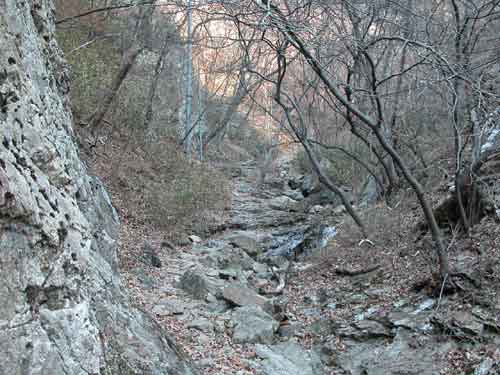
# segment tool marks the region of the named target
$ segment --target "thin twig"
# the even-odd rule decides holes
[[[444,291],[445,286],[448,276],[448,274],[446,274],[444,278],[441,286],[440,293],[437,305],[435,311],[436,314],[440,306],[442,299],[442,298]]]

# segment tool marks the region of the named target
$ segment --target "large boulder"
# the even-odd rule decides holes
[[[193,297],[197,299],[204,299],[209,293],[212,289],[209,281],[202,270],[199,268],[191,270],[187,270],[181,277],[179,281],[178,287]]]
[[[213,248],[205,248],[198,252],[199,256],[198,261],[206,267],[218,269],[245,271],[252,270],[255,262],[248,254],[245,250],[238,248],[233,248],[229,246],[224,246],[226,247],[211,249]]]
[[[244,306],[238,308],[233,311],[231,319],[231,324],[233,327],[233,342],[238,344],[249,343],[271,343],[279,327],[279,323],[270,315],[257,306]]]
[[[160,374],[181,375],[194,373],[170,338],[155,321],[143,312],[131,307],[119,276],[117,255],[118,217],[100,181],[88,175],[73,140],[72,119],[68,98],[69,82],[66,66],[54,37],[54,8],[51,0],[2,0],[0,4],[0,127],[0,284],[0,374],[49,374],[53,375],[124,374]]]
[[[239,306],[257,306],[268,312],[272,312],[272,306],[271,302],[264,297],[258,294],[253,290],[247,287],[240,285],[232,285],[225,287],[222,291],[222,297],[227,301],[234,305]]]
[[[299,344],[292,341],[289,341],[270,346],[264,345],[257,345],[256,350],[256,355],[263,361],[253,366],[263,375],[287,375],[291,374],[312,375],[318,375],[325,374],[324,368],[319,356],[314,352],[303,349]]]

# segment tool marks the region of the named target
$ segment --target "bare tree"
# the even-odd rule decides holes
[[[99,126],[103,120],[124,81],[134,64],[137,58],[143,51],[146,46],[146,42],[150,36],[151,20],[155,7],[153,2],[152,4],[143,5],[140,9],[139,7],[138,15],[135,21],[132,35],[130,40],[124,40],[125,46],[122,56],[119,70],[112,82],[110,87],[105,95],[100,102],[97,108],[88,121],[88,127],[94,136],[97,131]]]

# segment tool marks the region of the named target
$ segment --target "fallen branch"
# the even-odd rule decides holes
[[[352,270],[341,268],[337,268],[335,271],[336,274],[342,276],[350,276],[350,277],[359,275],[369,273],[376,270],[380,268],[380,265],[376,265],[371,267],[357,270]]]
[[[129,4],[117,5],[91,9],[76,15],[66,17],[55,21],[56,25],[64,23],[88,16],[97,13],[123,9],[128,8],[139,7],[137,6],[153,5],[155,1],[146,1],[135,4],[133,3]]]

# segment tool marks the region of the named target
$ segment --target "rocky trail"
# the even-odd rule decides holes
[[[206,240],[191,235],[192,244],[178,248],[153,236],[142,247],[139,265],[127,273],[127,281],[137,303],[151,314],[174,335],[182,348],[187,351],[203,374],[319,375],[326,374],[380,375],[389,374],[456,374],[454,364],[461,361],[452,357],[481,340],[483,356],[475,359],[476,366],[471,370],[474,375],[500,374],[500,329],[497,316],[477,305],[469,312],[453,312],[447,299],[430,298],[422,294],[402,295],[384,280],[385,269],[377,266],[352,272],[317,263],[328,243],[336,234],[335,223],[342,220],[341,213],[336,216],[306,213],[301,205],[302,193],[288,187],[286,162],[282,166],[279,176],[272,176],[263,188],[255,185],[256,164],[248,161],[233,180],[232,204],[224,231]]]

